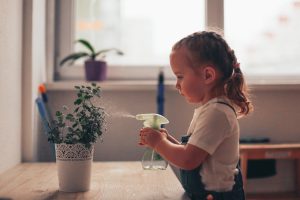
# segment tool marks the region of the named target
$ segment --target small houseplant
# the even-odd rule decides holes
[[[84,39],[79,39],[74,42],[79,43],[85,47],[86,47],[87,51],[73,53],[67,56],[61,60],[60,65],[63,66],[66,62],[70,61],[70,64],[73,64],[77,59],[82,58],[87,58],[85,61],[85,74],[86,80],[91,81],[102,81],[106,79],[107,69],[107,63],[105,59],[107,53],[113,51],[119,55],[123,55],[122,51],[116,48],[103,49],[103,50],[96,51],[94,47],[92,46],[90,42]]]
[[[105,127],[106,121],[106,113],[104,108],[94,105],[93,100],[101,97],[101,88],[94,83],[90,86],[74,86],[77,92],[77,96],[74,102],[74,109],[70,112],[64,113],[71,110],[64,105],[64,111],[56,111],[56,117],[49,126],[50,128],[48,134],[48,142],[55,143],[57,170],[58,168],[59,187],[61,191],[70,192],[77,192],[86,191],[90,189],[91,167],[93,159],[94,144],[102,135],[106,129]]]

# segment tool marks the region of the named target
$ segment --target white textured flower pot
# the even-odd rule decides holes
[[[93,145],[88,149],[82,144],[67,144],[62,143],[62,144],[55,144],[56,154],[56,161],[58,173],[59,187],[59,191],[70,192],[82,192],[90,190],[91,170],[93,159],[94,146]]]

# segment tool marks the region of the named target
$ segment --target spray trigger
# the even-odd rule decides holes
[[[143,126],[144,125],[146,127],[150,127],[155,129],[159,129],[160,128],[162,124],[166,124],[169,123],[169,120],[165,117],[161,115],[154,113],[147,113],[145,114],[137,114],[136,117],[137,120],[144,120]]]

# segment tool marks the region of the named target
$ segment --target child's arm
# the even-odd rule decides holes
[[[189,144],[185,145],[181,145],[176,143],[172,143],[167,137],[167,134],[162,131],[161,132],[150,128],[145,128],[140,131],[141,137],[141,143],[148,146],[153,148],[161,155],[167,160],[176,166],[183,169],[190,170],[195,168],[199,166],[206,158],[208,154],[207,152],[193,145]]]
[[[160,128],[160,132],[163,132],[167,134],[167,139],[171,142],[175,144],[180,144],[180,142],[175,138],[171,135],[170,135],[166,129],[162,128],[161,130]]]
[[[154,149],[167,160],[172,163],[176,166],[183,169],[187,170],[191,170],[199,166],[206,158],[208,154],[207,152],[195,146],[190,144],[184,145],[180,145],[172,143],[169,141],[165,139],[163,139],[158,142]]]

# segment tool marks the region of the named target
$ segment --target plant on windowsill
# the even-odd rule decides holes
[[[71,60],[70,65],[74,63],[77,59],[82,58],[87,58],[85,61],[85,74],[86,80],[91,81],[102,81],[106,79],[107,71],[107,63],[105,59],[107,53],[113,51],[118,55],[124,55],[124,53],[120,50],[116,48],[103,49],[103,50],[96,51],[94,47],[92,46],[90,42],[84,39],[79,39],[74,42],[79,43],[85,47],[86,47],[87,51],[85,51],[73,53],[67,56],[61,60],[60,65],[61,66],[62,66],[67,62]]]
[[[106,130],[106,113],[104,108],[95,105],[94,101],[101,97],[101,88],[94,83],[90,86],[75,86],[77,96],[74,102],[74,109],[69,113],[70,109],[64,106],[64,111],[56,111],[56,119],[52,121],[48,135],[48,141],[55,144],[56,154],[56,160],[58,172],[59,184],[59,190],[67,192],[80,192],[89,190],[90,186],[91,171],[91,167],[93,159],[94,145]]]

